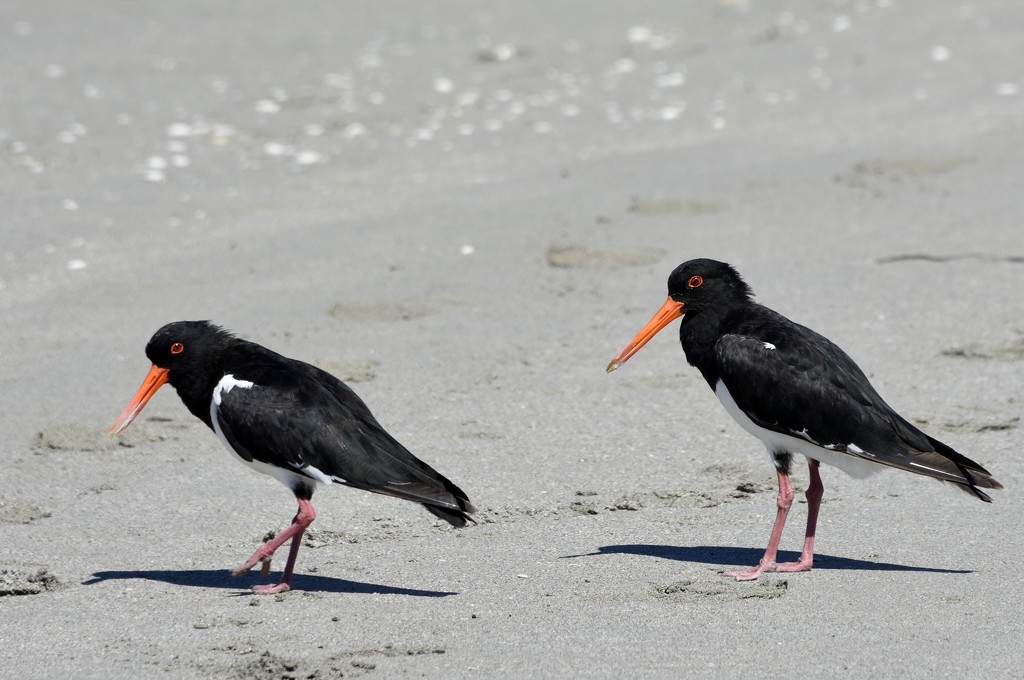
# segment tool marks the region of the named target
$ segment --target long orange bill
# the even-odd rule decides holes
[[[168,382],[168,369],[163,368],[153,365],[136,394],[109,430],[110,433],[117,435],[127,428],[161,386]]]
[[[626,361],[641,348],[663,328],[674,320],[684,315],[683,309],[684,303],[675,301],[670,296],[660,309],[632,340],[618,353],[608,365],[606,370],[610,373]]]

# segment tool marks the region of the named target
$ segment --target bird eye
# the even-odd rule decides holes
[[[170,354],[179,354],[185,350],[184,345],[179,342],[174,342],[170,348]]]
[[[700,275],[695,275],[690,278],[687,284],[688,288],[693,289],[698,287],[703,284],[703,279]]]

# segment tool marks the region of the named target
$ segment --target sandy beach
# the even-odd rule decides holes
[[[769,678],[806,674],[855,678],[1016,677],[1024,664],[1021,409],[1024,387],[1024,229],[1021,225],[1024,166],[1024,77],[1018,61],[1024,7],[1019,2],[867,1],[558,3],[360,2],[144,3],[9,0],[0,9],[0,410],[0,678],[580,678],[664,677]],[[827,468],[814,571],[736,583],[721,572],[758,562],[775,514],[775,476],[762,446],[729,418],[668,329],[613,375],[604,366],[663,303],[670,270],[696,256],[735,264],[762,303],[832,338],[858,362],[887,401],[912,422],[988,468],[1005,486],[989,505],[926,478],[891,470],[861,481]],[[264,578],[229,576],[269,532],[283,529],[296,510],[287,488],[232,461],[213,434],[165,387],[119,439],[106,434],[150,367],[143,348],[160,325],[179,319],[210,319],[253,341],[325,368],[350,384],[395,438],[470,493],[478,524],[455,531],[414,504],[340,487],[321,488],[313,500],[319,514],[299,553],[294,592],[261,598],[248,590]],[[807,507],[799,498],[782,543],[786,558],[799,549]],[[808,479],[802,462],[794,468],[799,493]]]

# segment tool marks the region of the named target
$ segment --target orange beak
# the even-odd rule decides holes
[[[610,373],[624,363],[639,350],[664,327],[674,320],[683,316],[684,303],[675,301],[670,296],[659,310],[634,338],[634,339],[619,352],[608,365],[606,370]]]
[[[108,431],[116,436],[129,426],[161,386],[168,382],[168,369],[158,367],[154,364],[137,392],[131,401]]]

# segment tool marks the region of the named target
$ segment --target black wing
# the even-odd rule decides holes
[[[986,501],[991,499],[976,487],[1002,488],[983,467],[922,432],[896,413],[876,392],[862,371],[844,351],[826,338],[807,328],[778,316],[774,323],[766,323],[764,318],[749,326],[739,325],[733,333],[724,335],[714,346],[719,376],[740,408],[758,425],[769,430],[808,440],[817,445],[875,462],[951,482]]]
[[[473,508],[465,493],[445,477],[413,455],[382,428],[359,397],[346,385],[326,372],[304,363],[280,357],[279,361],[248,365],[231,372],[235,379],[253,382],[251,389],[236,388],[223,394],[218,413],[220,423],[240,455],[317,479],[316,471],[335,481],[357,488],[423,503],[429,511],[457,526],[463,526]]]

